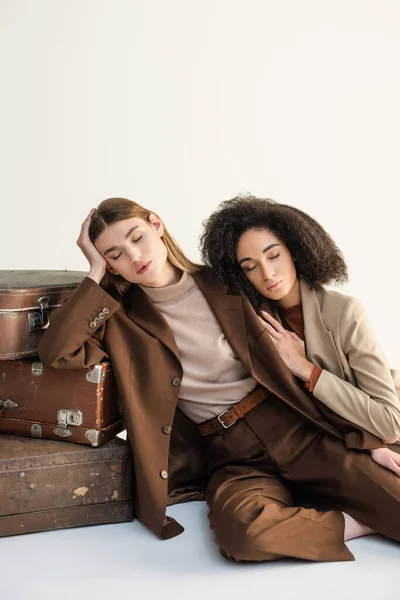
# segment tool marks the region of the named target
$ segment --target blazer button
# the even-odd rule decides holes
[[[168,425],[164,425],[166,426],[163,426],[162,430],[164,434],[168,434],[167,435],[171,433],[172,429],[172,427]]]
[[[106,315],[105,316],[104,312],[100,312],[98,316],[99,316],[100,319],[104,319]]]
[[[109,310],[108,308],[103,308],[102,312],[106,315],[108,315],[110,311]]]
[[[95,317],[94,320],[95,324],[99,324],[101,321],[102,320],[98,317]]]
[[[166,470],[162,470],[160,473],[161,478],[163,479],[167,479],[168,477],[168,472]]]
[[[91,322],[90,322],[89,326],[90,328],[94,328],[96,327],[96,323],[93,321]]]
[[[179,387],[181,384],[181,379],[179,378],[174,378],[172,381],[173,386],[175,387]]]

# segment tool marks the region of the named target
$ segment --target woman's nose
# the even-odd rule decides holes
[[[131,248],[130,253],[130,258],[132,263],[138,262],[141,258],[141,254],[139,250],[134,248]]]
[[[275,271],[273,267],[271,265],[267,264],[263,264],[261,268],[262,274],[264,280],[268,280],[274,277],[275,275]]]

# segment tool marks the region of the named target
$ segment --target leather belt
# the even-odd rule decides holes
[[[231,407],[230,409],[224,411],[219,415],[198,425],[199,431],[202,436],[207,436],[222,430],[227,429],[233,425],[252,409],[268,397],[269,391],[259,386],[256,386],[252,391],[239,402]]]

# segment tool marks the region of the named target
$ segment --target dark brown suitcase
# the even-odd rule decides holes
[[[5,536],[71,527],[129,521],[133,518],[132,495],[132,475],[133,471],[131,450],[127,442],[117,438],[96,449],[74,444],[44,440],[36,440],[0,434],[0,537]]]
[[[125,428],[118,397],[115,381],[110,363],[103,362],[86,369],[63,370],[45,367],[36,359],[26,359],[0,362],[0,433],[5,433],[37,438],[69,441],[94,446],[98,446],[108,441]]]
[[[16,359],[36,355],[38,343],[49,323],[53,311],[65,301],[87,274],[83,272],[63,271],[42,271],[0,270],[0,360]]]

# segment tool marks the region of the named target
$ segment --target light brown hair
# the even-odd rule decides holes
[[[122,220],[137,217],[150,224],[149,214],[157,214],[152,211],[143,207],[137,203],[128,199],[122,198],[108,198],[100,203],[96,210],[93,214],[89,228],[89,234],[90,240],[94,243],[98,236],[103,232],[106,227]],[[166,247],[168,260],[179,269],[193,274],[202,269],[201,265],[194,263],[187,258],[176,241],[164,225],[164,231],[161,239]],[[101,282],[101,286],[105,289],[109,290],[115,287],[122,296],[132,284],[119,275],[113,274],[107,270]]]

